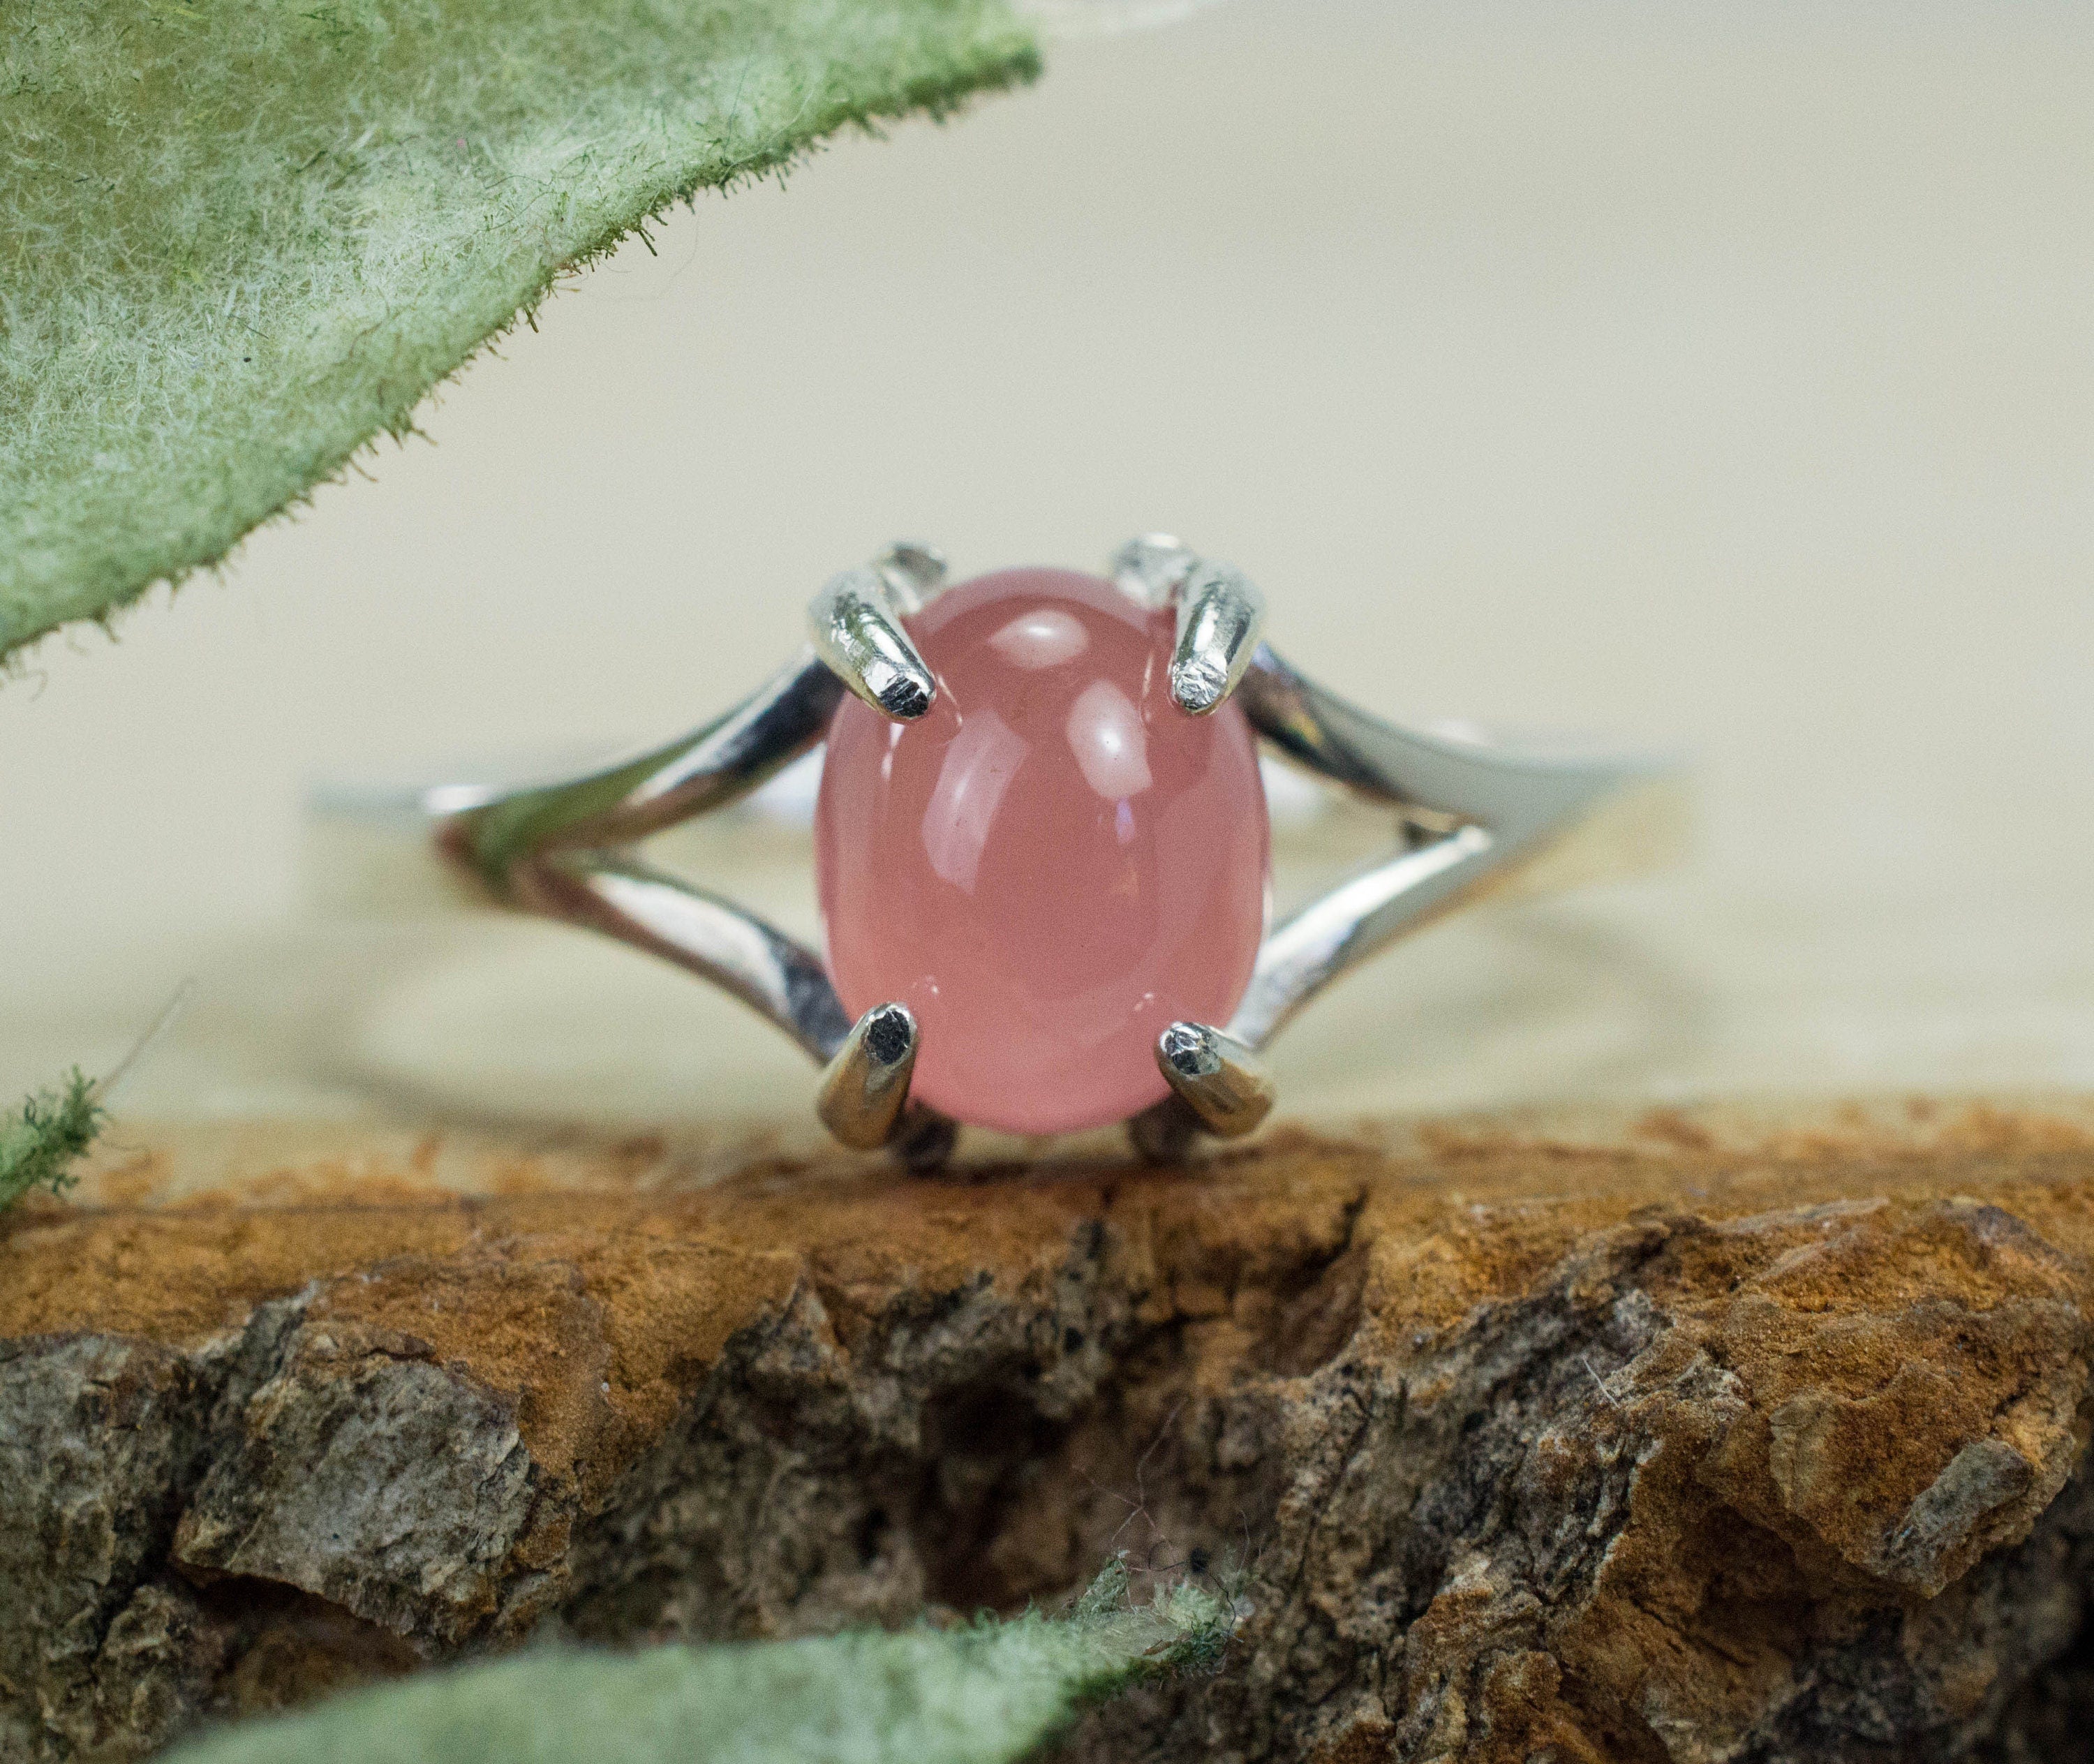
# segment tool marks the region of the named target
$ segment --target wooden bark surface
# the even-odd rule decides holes
[[[1941,1107],[1770,1132],[1669,1114],[1581,1136],[1476,1123],[1343,1141],[1288,1130],[1184,1171],[1081,1158],[914,1180],[872,1162],[778,1161],[698,1182],[672,1146],[296,1128],[132,1130],[72,1205],[27,1203],[0,1221],[0,1758],[139,1757],[189,1724],[556,1629],[596,1640],[771,1635],[1063,1597],[1118,1548],[1142,1567],[1222,1578],[1245,1614],[1226,1669],[1099,1711],[1068,1747],[1097,1760],[2011,1760],[2086,1757],[2094,1501],[2082,1480],[2094,1284],[2094,1141],[2083,1114]]]

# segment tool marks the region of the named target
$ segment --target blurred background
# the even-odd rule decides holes
[[[1601,732],[1695,758],[1704,807],[1694,860],[1672,875],[1450,921],[1348,983],[1279,1044],[1283,1108],[1319,1118],[1518,1104],[2094,1088],[2094,11],[2073,5],[1697,5],[1236,0],[1162,30],[1061,44],[1041,84],[958,122],[840,142],[789,179],[706,200],[583,276],[423,412],[422,428],[178,595],[43,647],[0,690],[0,1095],[115,1062],[185,975],[195,998],[124,1099],[138,1114],[666,1124],[728,1136],[803,1132],[814,1075],[783,1039],[677,974],[581,934],[521,923],[357,923],[315,915],[301,865],[300,801],[316,781],[412,776],[665,736],[723,706],[791,651],[812,589],[900,534],[935,541],[962,574],[1020,561],[1095,565],[1132,532],[1167,528],[1266,586],[1275,643],[1337,689],[1392,713]],[[723,878],[811,932],[803,866],[780,850]]]

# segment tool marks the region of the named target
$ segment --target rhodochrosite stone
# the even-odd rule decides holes
[[[1124,1118],[1166,1094],[1153,1052],[1158,1033],[1175,1019],[1226,1024],[1247,988],[1263,927],[1271,840],[1250,727],[1233,703],[1195,719],[1169,698],[1172,614],[1143,610],[1102,580],[1057,569],[1002,571],[952,588],[908,625],[938,684],[933,708],[915,723],[897,723],[848,697],[832,722],[816,818],[819,880],[832,977],[849,1014],[897,1000],[916,1014],[921,1039],[911,1095],[962,1120],[1031,1135],[1084,1128]]]

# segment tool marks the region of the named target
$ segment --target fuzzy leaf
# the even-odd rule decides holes
[[[1053,1620],[1034,1614],[955,1630],[854,1633],[784,1642],[696,1648],[664,1645],[634,1653],[541,1649],[492,1664],[438,1672],[338,1698],[305,1714],[248,1723],[177,1749],[167,1764],[1003,1764],[1026,1755],[1093,1701],[1159,1669],[1212,1667],[1228,1636],[1227,1617],[1219,1601],[1192,1587],[1140,1610],[1127,1605],[1124,1571],[1114,1566],[1071,1617]]]
[[[60,1089],[42,1091],[26,1099],[13,1116],[0,1120],[0,1210],[7,1207],[33,1188],[42,1187],[56,1195],[72,1185],[71,1168],[98,1136],[104,1119],[98,1085],[76,1067]]]
[[[219,558],[245,532],[333,473],[379,432],[404,432],[422,396],[547,293],[561,268],[589,259],[678,199],[783,165],[836,129],[921,111],[943,115],[971,93],[1030,78],[1038,64],[1033,39],[998,0],[0,0],[0,655],[67,619],[102,615],[151,584]]]

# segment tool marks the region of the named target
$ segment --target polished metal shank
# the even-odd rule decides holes
[[[463,802],[456,789],[429,793],[442,807],[434,827],[437,849],[500,903],[593,929],[669,960],[743,999],[820,1062],[832,1058],[852,1028],[816,952],[733,903],[642,863],[623,848],[654,832],[738,800],[820,741],[843,691],[835,675],[808,654],[774,678],[743,703],[676,742],[580,779]]]
[[[1444,828],[1419,842],[1408,836],[1393,854],[1352,875],[1270,932],[1260,949],[1249,990],[1228,1026],[1231,1035],[1258,1049],[1318,992],[1405,933],[1499,885],[1570,835],[1613,797],[1666,776],[1671,768],[1649,760],[1559,759],[1505,750],[1403,728],[1368,715],[1305,677],[1262,645],[1236,695],[1258,733],[1299,765],[1397,813],[1410,826]]]
[[[681,738],[577,779],[502,793],[446,788],[428,793],[441,816],[439,841],[447,853],[501,896],[515,862],[527,856],[623,845],[744,797],[822,741],[844,690],[839,680],[810,653],[804,653],[743,702]]]

